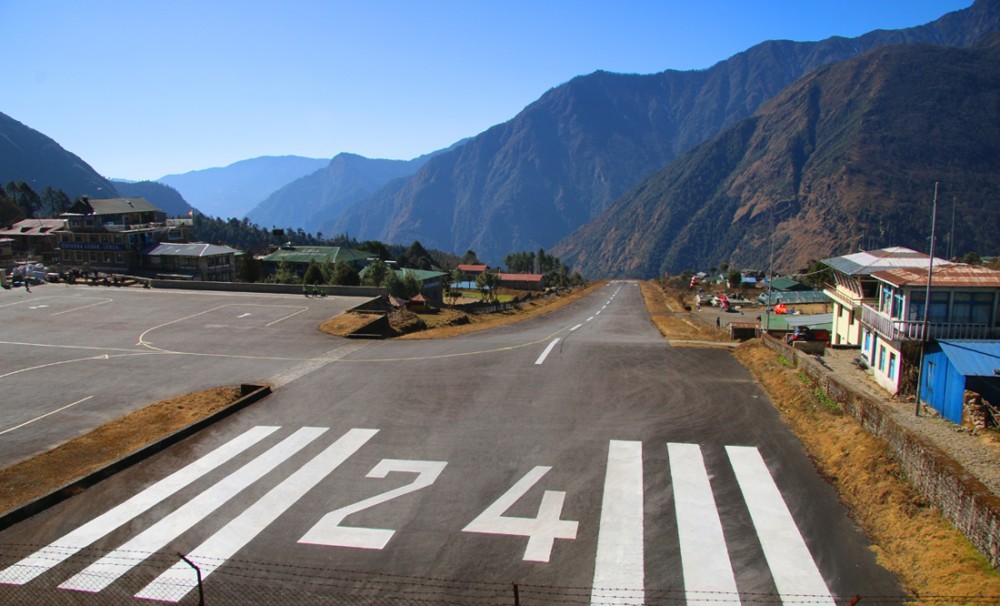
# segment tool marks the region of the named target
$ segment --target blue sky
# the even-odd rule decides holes
[[[257,156],[290,154],[328,158],[345,151],[372,157],[407,159],[441,148],[507,120],[552,87],[598,69],[628,73],[653,73],[669,69],[702,69],[767,39],[815,40],[918,25],[971,4],[971,0],[726,0],[695,2],[675,0],[606,2],[547,0],[304,1],[0,0],[3,42],[0,46],[0,111],[56,140],[107,177],[142,179],[218,166]]]

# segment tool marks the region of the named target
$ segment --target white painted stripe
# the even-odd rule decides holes
[[[149,556],[207,517],[217,509],[324,433],[328,429],[307,427],[299,430],[256,458],[189,501],[115,550],[110,552],[59,586],[59,588],[90,592],[99,592],[134,567],[140,564]]]
[[[553,349],[560,339],[556,337],[546,348],[536,361],[535,364],[540,366],[545,360],[549,354]]]
[[[77,401],[31,419],[20,424],[2,431],[0,431],[0,436],[10,432],[35,422],[56,413],[60,412],[76,405],[92,399],[95,396],[88,396]]]
[[[251,429],[195,461],[152,485],[114,508],[79,527],[49,545],[0,572],[0,583],[21,585],[30,581],[41,574],[53,568],[90,544],[132,520],[172,495],[228,461],[279,429],[275,426],[259,426]]]
[[[713,493],[700,448],[697,444],[668,443],[669,464],[674,497],[685,593],[689,601],[708,606],[718,606],[740,604],[736,583]]]
[[[591,317],[587,318],[586,322],[589,322],[594,320],[595,316],[589,316]]]
[[[761,544],[776,587],[782,599],[792,602],[800,600],[803,595],[810,596],[810,604],[836,605],[764,461],[756,447],[727,446],[726,449]]]
[[[304,465],[189,554],[188,559],[198,565],[204,579],[231,557],[372,438],[379,431],[372,429],[352,429],[310,461]],[[197,586],[197,577],[186,562],[179,561],[136,594],[137,598],[174,602],[180,601],[189,591]]]
[[[601,311],[599,311],[595,313],[595,316],[600,315]]]
[[[577,324],[570,329],[570,332],[573,332],[577,330],[583,326],[583,324]]]
[[[80,307],[68,309],[63,311],[51,314],[52,317],[58,316],[64,314],[82,310],[101,305],[109,303],[113,301],[113,299],[105,299],[105,300],[95,303]]]
[[[640,605],[645,603],[644,586],[645,581],[644,564],[644,525],[642,446],[641,441],[626,441],[612,440],[609,444],[608,460],[605,479],[591,599],[591,604],[607,604]]]

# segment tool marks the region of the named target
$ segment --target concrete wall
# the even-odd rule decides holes
[[[924,441],[893,420],[879,403],[856,391],[809,356],[801,353],[774,339],[764,336],[764,343],[782,354],[825,391],[828,396],[842,405],[843,409],[856,418],[869,433],[886,441],[900,462],[912,485],[953,523],[994,566],[1000,568],[1000,499],[978,480],[967,473],[962,466],[950,458],[935,446]]]
[[[280,284],[200,281],[170,280],[153,279],[150,281],[152,288],[240,292],[303,294],[302,284]],[[329,296],[372,297],[385,296],[388,290],[380,287],[355,286],[339,286],[325,285],[317,287]]]

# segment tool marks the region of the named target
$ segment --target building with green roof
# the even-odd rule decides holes
[[[344,261],[359,271],[363,269],[374,255],[368,252],[340,247],[320,246],[300,246],[286,245],[260,259],[264,264],[271,264],[272,271],[280,263],[284,262],[290,266],[292,270],[302,274],[311,263],[321,265],[327,262],[333,264],[339,261]]]

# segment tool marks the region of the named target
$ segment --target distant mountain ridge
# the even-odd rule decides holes
[[[227,166],[167,175],[154,181],[170,186],[180,192],[186,201],[206,214],[223,218],[241,218],[273,192],[301,177],[321,169],[328,164],[328,160],[291,156],[266,156],[239,161]]]
[[[429,155],[407,161],[402,160],[370,159],[356,154],[342,153],[330,160],[326,167],[301,177],[272,193],[246,215],[250,221],[263,226],[301,228],[311,232],[324,231],[323,226],[328,217],[339,216],[343,211],[394,179],[411,175],[425,163]]]
[[[979,0],[973,6],[947,15],[927,25],[900,30],[872,32],[854,39],[832,38],[818,42],[767,41],[702,71],[667,71],[651,75],[625,75],[599,72],[579,77],[549,91],[510,121],[486,130],[457,149],[434,158],[403,183],[394,182],[349,209],[331,225],[333,232],[392,242],[421,241],[424,245],[456,252],[473,249],[484,259],[496,262],[510,251],[546,248],[598,216],[631,187],[684,152],[748,116],[792,82],[817,67],[848,59],[871,49],[889,45],[923,43],[969,47],[986,33],[1000,30],[999,0]]]
[[[79,157],[63,148],[51,138],[0,112],[0,185],[13,181],[25,181],[38,195],[48,186],[54,189],[62,189],[71,199],[83,195],[98,198],[119,196],[116,187],[107,179],[98,174],[92,167]]]
[[[948,230],[946,209],[956,206],[955,254],[973,251],[986,255],[1000,253],[995,231],[1000,222],[1000,205],[995,201],[1000,181],[1000,34],[992,34],[971,50],[920,45],[882,48],[843,63],[822,67],[786,89],[752,116],[685,154],[632,189],[607,212],[563,241],[552,252],[586,275],[647,277],[724,263],[761,268],[768,267],[773,234],[775,269],[793,272],[815,259],[891,244],[926,250],[934,182],[941,181],[938,240]]]
[[[142,181],[138,182],[115,180],[114,184],[123,197],[139,197],[144,198],[165,212],[168,217],[186,217],[197,210],[190,205],[177,190],[167,185],[152,181]]]

